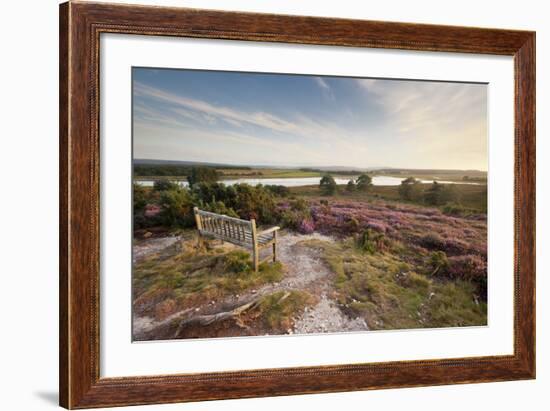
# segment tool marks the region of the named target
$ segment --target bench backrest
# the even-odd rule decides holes
[[[256,236],[256,229],[255,220],[245,220],[224,215],[201,210],[195,207],[194,211],[197,227],[201,235],[208,235],[232,243],[247,247],[252,247]]]

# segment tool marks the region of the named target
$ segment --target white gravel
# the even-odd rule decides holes
[[[351,319],[344,314],[336,305],[336,304],[325,295],[323,295],[320,301],[316,306],[305,311],[301,318],[297,319],[294,324],[294,334],[326,333],[352,331],[367,331],[368,327],[364,319],[361,318]]]

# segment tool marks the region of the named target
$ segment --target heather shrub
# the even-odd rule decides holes
[[[461,256],[449,257],[448,275],[452,278],[466,280],[470,281],[477,285],[482,298],[486,299],[487,289],[487,265],[485,259],[477,255],[463,255]]]
[[[302,232],[302,230],[308,231],[310,226],[314,227],[314,223],[309,212],[305,211],[304,212],[290,209],[286,209],[279,213],[280,224],[285,227]]]
[[[307,201],[305,199],[301,198],[297,198],[290,201],[289,205],[291,209],[291,210],[304,213],[309,212],[309,205]]]
[[[439,234],[435,233],[429,233],[420,237],[419,241],[420,245],[428,249],[433,250],[440,250],[445,248],[445,241]]]
[[[486,277],[487,271],[486,262],[482,257],[475,255],[462,255],[460,256],[449,257],[448,261],[449,263],[448,268],[448,272],[451,277],[467,280],[476,280],[482,277]]]
[[[315,229],[315,225],[313,221],[310,219],[303,219],[300,223],[298,227],[298,231],[303,234],[309,234],[313,233]]]
[[[449,253],[458,254],[465,254],[471,250],[471,247],[469,243],[465,241],[458,238],[449,238],[444,240],[444,246],[445,250]]]

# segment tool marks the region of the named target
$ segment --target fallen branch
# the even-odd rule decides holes
[[[238,321],[238,317],[244,312],[257,306],[261,298],[257,298],[257,299],[242,305],[230,311],[226,311],[208,315],[200,315],[186,319],[180,323],[177,330],[174,335],[175,339],[185,327],[197,325],[203,326],[210,325],[216,322],[232,319],[237,320],[236,323],[243,328],[247,328],[242,322]]]

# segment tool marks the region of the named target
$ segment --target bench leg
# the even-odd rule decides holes
[[[256,245],[254,245],[253,250],[253,259],[254,271],[257,272],[258,272],[259,268],[259,251]]]
[[[199,249],[202,248],[203,244],[203,240],[202,236],[199,231],[198,234],[197,241],[197,245]]]
[[[274,231],[273,234],[273,242],[272,246],[273,250],[273,262],[276,262],[277,260],[277,231]]]

